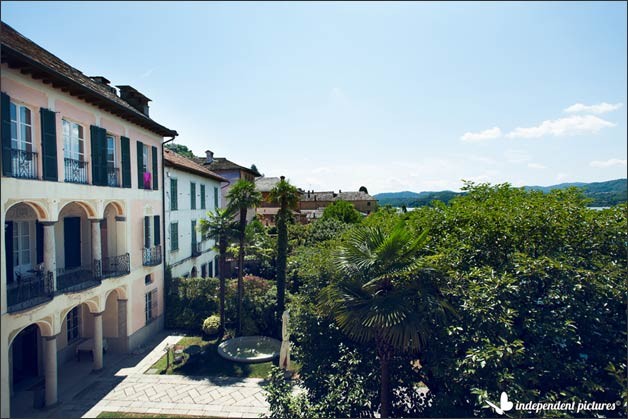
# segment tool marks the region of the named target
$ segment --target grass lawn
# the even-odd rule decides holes
[[[182,415],[162,414],[135,413],[123,412],[101,412],[96,418],[193,418],[197,416]]]
[[[166,372],[167,361],[165,353],[151,368],[157,374],[172,374],[194,376],[216,376],[267,378],[272,365],[278,365],[278,361],[250,364],[233,362],[222,358],[217,352],[218,340],[205,341],[200,337],[194,336],[192,337],[183,337],[176,345],[177,348],[181,347],[183,350],[183,362],[177,365],[173,365],[172,352],[171,353],[171,365]]]

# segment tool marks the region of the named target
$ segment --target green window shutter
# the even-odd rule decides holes
[[[201,209],[205,209],[206,205],[205,200],[205,185],[200,185],[200,207]]]
[[[121,139],[121,154],[122,176],[122,186],[125,188],[131,188],[131,173],[130,150],[130,142],[129,138],[122,136]]]
[[[91,143],[92,185],[106,186],[107,182],[106,155],[107,151],[106,136],[106,129],[91,125],[90,127]]]
[[[171,178],[170,181],[170,209],[173,210],[177,210],[178,208],[178,196],[177,179]]]
[[[161,244],[160,241],[160,217],[161,216],[158,215],[154,216],[154,245],[156,246]]]
[[[10,105],[10,98],[6,93],[1,93],[1,131],[2,153],[2,174],[5,176],[10,176],[12,172],[11,163],[11,128]]]
[[[144,220],[144,247],[146,248],[150,248],[150,221],[150,217],[145,215]]]
[[[196,209],[196,185],[193,181],[192,183],[191,181],[190,188],[191,209]]]
[[[179,250],[178,249],[178,223],[171,223],[170,227],[171,245],[171,251]]]
[[[197,241],[196,236],[197,238],[196,224],[196,220],[192,220],[191,223],[191,236],[192,252],[194,252],[194,247]]]
[[[43,180],[58,181],[58,176],[57,149],[56,126],[56,121],[55,112],[42,108],[40,110],[42,139],[42,153],[43,175]]]
[[[214,208],[218,208],[219,204],[218,203],[218,188],[216,187],[214,187]]]
[[[143,160],[143,143],[139,141],[136,142],[137,148],[136,146],[137,152],[137,162],[138,184],[138,188],[140,189],[144,189],[144,184],[143,177],[144,179]]]
[[[153,190],[158,190],[158,181],[159,177],[158,168],[158,161],[157,148],[153,146],[152,147],[152,168],[153,186]]]

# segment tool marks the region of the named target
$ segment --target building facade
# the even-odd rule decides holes
[[[10,417],[12,396],[16,391],[43,382],[45,387],[45,405],[50,406],[58,402],[57,375],[59,370],[70,367],[80,349],[92,352],[94,371],[103,367],[103,349],[124,352],[133,350],[163,326],[162,198],[162,142],[164,137],[173,137],[177,134],[148,117],[148,99],[130,86],[119,86],[119,95],[104,77],[88,77],[2,23],[1,105],[2,121],[2,152],[1,215],[4,232],[1,239],[0,328],[0,371],[1,417]]]
[[[221,193],[221,182],[227,182],[227,180],[195,162],[167,149],[164,149],[165,175],[166,182],[165,186],[166,248],[166,264],[170,269],[173,277],[214,277],[217,273],[215,242],[204,237],[198,232],[197,227],[200,219],[207,217],[207,212],[214,212],[216,208],[220,208],[222,200]]]

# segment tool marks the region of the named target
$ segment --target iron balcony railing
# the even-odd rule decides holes
[[[119,187],[120,183],[119,168],[113,167],[107,167],[107,185],[110,186],[115,187]]]
[[[11,175],[16,178],[37,179],[38,154],[35,152],[17,149],[11,149]]]
[[[123,276],[130,273],[130,254],[128,253],[122,255],[102,258],[102,263],[99,259],[95,261],[96,270],[102,279]]]
[[[49,301],[53,299],[54,295],[54,279],[53,272],[47,271],[40,272],[30,277],[23,277],[18,281],[7,285],[7,304],[8,312],[14,312],[30,308]]]
[[[159,245],[149,248],[143,248],[143,266],[153,266],[158,265],[162,262],[162,258],[161,245]]]
[[[201,247],[202,243],[200,242],[193,242],[192,245],[192,256],[194,257],[198,256],[202,253],[202,249]]]
[[[87,184],[87,170],[88,162],[69,158],[64,158],[64,164],[65,182],[74,183]]]
[[[57,290],[62,293],[67,292],[76,292],[100,285],[101,281],[102,271],[100,261],[94,261],[91,269],[80,267],[67,270],[64,268],[57,269]]]

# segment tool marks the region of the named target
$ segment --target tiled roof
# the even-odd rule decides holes
[[[233,170],[243,170],[248,172],[257,177],[261,176],[258,172],[254,171],[249,168],[239,165],[223,157],[214,157],[212,163],[206,164],[206,158],[200,157],[195,157],[194,161],[214,171]]]
[[[182,170],[217,180],[221,182],[228,182],[228,180],[191,160],[169,149],[164,147],[164,157],[165,165],[178,168]]]
[[[269,192],[279,181],[280,183],[280,178],[278,177],[260,177],[255,180],[255,186],[258,191],[263,192]]]
[[[41,79],[46,83],[50,83],[53,87],[61,89],[86,101],[111,112],[150,131],[162,136],[176,136],[177,132],[159,124],[138,110],[122,99],[109,87],[92,79],[24,36],[5,23],[1,21],[1,58],[3,63],[7,63],[12,68],[18,68],[25,74],[30,73],[34,79]]]
[[[354,192],[340,192],[336,193],[332,191],[325,191],[321,192],[311,192],[308,194],[307,192],[302,196],[301,201],[331,201],[342,200],[351,202],[356,201],[375,201],[375,198],[366,193],[360,191]]]

